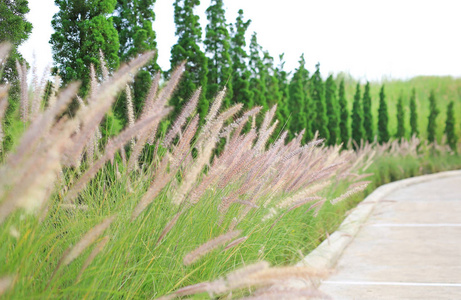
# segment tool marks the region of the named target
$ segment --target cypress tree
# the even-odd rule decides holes
[[[378,115],[378,142],[381,144],[388,142],[390,137],[389,135],[388,124],[388,115],[387,104],[385,100],[385,98],[384,85],[383,85],[380,90],[379,98],[380,98],[379,104]]]
[[[436,119],[438,115],[440,112],[438,108],[437,108],[435,96],[433,91],[430,92],[429,101],[429,110],[430,112],[428,117],[427,138],[430,143],[434,143],[436,139]]]
[[[340,135],[339,118],[339,110],[337,101],[336,96],[336,85],[332,75],[330,75],[327,79],[325,83],[325,101],[327,113],[328,125],[329,138],[326,143],[329,145],[335,145],[337,142]]]
[[[232,97],[232,92],[233,92],[231,79],[232,71],[232,62],[230,54],[230,37],[227,26],[223,4],[223,0],[212,0],[210,5],[206,11],[207,18],[209,22],[206,28],[206,37],[204,41],[206,48],[206,52],[209,56],[208,61],[208,80],[207,95],[208,99],[212,99],[217,93],[220,90],[225,86],[227,87],[226,97],[223,101],[223,107],[229,107]]]
[[[208,70],[207,65],[207,59],[200,47],[202,33],[198,15],[194,15],[194,8],[200,4],[200,0],[175,0],[174,5],[174,18],[176,26],[176,35],[179,41],[172,48],[170,61],[172,70],[183,61],[187,60],[185,71],[177,89],[170,102],[175,108],[174,116],[178,113],[184,101],[187,101],[198,88],[202,86],[202,92],[198,104],[198,110],[200,117],[200,123],[202,124],[209,108],[209,102],[206,97],[207,79]]]
[[[349,142],[350,138],[349,127],[349,112],[347,106],[347,101],[345,95],[345,90],[344,79],[342,79],[340,83],[338,95],[338,99],[340,119],[339,123],[340,135],[340,140],[342,144],[343,142],[343,147],[346,147]]]
[[[312,133],[311,121],[307,117],[306,112],[308,104],[306,100],[308,99],[305,93],[305,86],[306,86],[309,74],[305,66],[304,54],[300,56],[299,67],[295,71],[289,85],[289,97],[288,106],[291,114],[290,127],[291,135],[298,133],[304,129],[306,130],[307,139],[312,139],[311,131]]]
[[[277,69],[274,65],[274,60],[272,56],[270,56],[268,51],[263,51],[263,60],[265,76],[266,82],[265,81],[266,89],[266,94],[265,96],[268,107],[271,107],[277,104],[278,106],[277,110],[281,109],[283,105],[282,100],[283,93],[280,86],[279,79],[277,75]],[[284,120],[279,119],[279,122],[282,122]]]
[[[251,72],[246,62],[248,55],[245,50],[246,46],[245,34],[251,22],[250,20],[244,21],[243,18],[243,10],[239,10],[235,24],[231,28],[232,33],[230,50],[233,68],[232,77],[232,86],[233,88],[232,103],[243,103],[246,109],[253,107],[253,95],[250,89],[250,83],[249,83]]]
[[[279,86],[280,98],[278,104],[278,108],[276,112],[277,119],[280,121],[281,125],[288,129],[290,128],[289,125],[290,110],[288,100],[289,102],[289,94],[288,73],[284,69],[284,63],[285,65],[284,57],[284,53],[279,56],[280,61],[279,65],[275,70],[275,75],[273,75],[277,78]]]
[[[413,88],[411,97],[410,102],[410,121],[411,135],[414,136],[412,135],[418,136],[419,134],[417,121],[418,119],[417,115],[416,96],[415,89]]]
[[[312,104],[314,108],[314,115],[312,128],[314,132],[319,131],[319,137],[328,140],[329,138],[329,134],[327,126],[328,121],[326,112],[325,99],[325,91],[319,68],[321,64],[317,63],[315,71],[311,78],[311,96]]]
[[[370,85],[368,81],[365,86],[363,97],[363,125],[365,132],[366,136],[366,140],[370,143],[373,142],[374,138],[373,127],[373,123],[371,109],[371,104]]]
[[[266,83],[267,73],[263,61],[261,57],[262,47],[258,44],[256,31],[254,32],[251,38],[250,45],[250,56],[249,63],[252,75],[250,81],[250,88],[253,94],[253,101],[254,105],[262,106],[264,110],[268,110],[268,106],[266,98],[267,90]]]
[[[454,114],[454,102],[452,101],[448,104],[447,109],[447,111],[445,128],[444,133],[446,134],[447,142],[447,143],[452,150],[456,152],[457,150],[457,140],[458,138],[455,131],[455,123],[456,125]]]
[[[152,27],[155,17],[153,6],[157,0],[117,0],[117,4],[115,9],[114,24],[119,36],[120,46],[118,54],[122,62],[126,62],[140,54],[150,50],[157,50],[156,34]],[[143,104],[151,85],[153,74],[161,69],[157,63],[157,54],[155,54],[151,62],[140,70],[135,76],[132,91],[133,102],[136,115],[142,110]],[[123,123],[127,123],[126,104],[126,97],[123,92],[115,104],[114,110],[117,116]]]
[[[396,111],[397,111],[397,127],[396,138],[399,140],[403,138],[405,138],[405,127],[404,123],[405,117],[405,113],[403,107],[403,103],[402,94],[398,99]]]
[[[108,68],[113,70],[119,66],[119,39],[117,31],[114,26],[113,19],[110,15],[114,12],[117,0],[97,0],[91,1],[69,0],[55,0],[55,4],[61,9],[53,17],[52,22],[52,26],[55,31],[52,35],[50,41],[52,45],[53,57],[56,66],[64,84],[71,81],[82,80],[82,87],[81,92],[83,96],[87,93],[89,86],[89,67],[92,63],[98,71],[100,63],[99,56],[100,49],[104,53]]]
[[[356,92],[354,97],[352,113],[352,122],[351,126],[352,130],[352,139],[355,143],[354,148],[355,148],[361,144],[362,140],[365,140],[365,136],[366,137],[363,125],[363,110],[361,106],[361,100],[360,85],[361,84],[357,83]]]

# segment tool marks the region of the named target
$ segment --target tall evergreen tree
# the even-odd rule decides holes
[[[206,97],[207,93],[206,89],[207,87],[208,63],[205,55],[199,47],[202,37],[202,29],[199,22],[199,17],[194,14],[194,8],[200,4],[200,0],[175,0],[174,4],[174,19],[176,26],[176,34],[178,41],[171,49],[171,56],[170,61],[172,70],[183,61],[187,60],[186,68],[175,94],[171,100],[171,104],[176,108],[174,114],[177,114],[183,102],[188,100],[199,87],[203,87],[198,104],[198,111],[200,115],[200,123],[203,123],[209,107],[209,102]]]
[[[89,67],[92,63],[97,70],[100,64],[99,55],[99,49],[104,53],[107,63],[108,69],[116,69],[119,64],[119,40],[117,31],[114,26],[113,19],[110,15],[114,12],[117,0],[95,0],[91,1],[69,0],[55,0],[55,4],[59,7],[59,11],[53,16],[52,25],[55,31],[52,35],[50,41],[52,45],[53,57],[55,63],[64,84],[65,83],[76,80],[82,80],[82,95],[87,93],[89,85]]]
[[[312,126],[311,119],[307,116],[306,112],[308,107],[308,98],[306,94],[306,87],[309,75],[308,71],[305,67],[304,55],[302,55],[299,62],[299,67],[295,71],[289,85],[289,97],[288,106],[290,110],[291,115],[290,124],[290,128],[291,134],[300,133],[304,128],[306,132],[305,135],[307,140],[312,139]]]
[[[279,65],[275,70],[275,77],[277,78],[279,86],[280,96],[281,97],[278,103],[278,108],[276,112],[277,119],[281,122],[282,127],[286,129],[290,129],[289,125],[290,111],[288,100],[289,102],[289,92],[288,73],[284,69],[285,62],[284,59],[284,53],[279,56],[280,61]]]
[[[389,120],[388,113],[387,104],[385,98],[384,85],[383,85],[380,90],[379,99],[380,99],[379,103],[378,116],[378,141],[380,144],[388,142],[390,137],[389,135],[388,124],[388,118]]]
[[[339,125],[340,131],[340,140],[342,144],[343,142],[343,147],[346,147],[348,143],[350,138],[349,125],[349,111],[347,106],[347,102],[345,94],[345,88],[344,79],[342,79],[340,83],[338,95],[338,99],[340,119]]]
[[[251,72],[246,62],[248,55],[245,50],[246,46],[245,34],[251,22],[250,20],[244,21],[243,10],[239,10],[235,24],[231,28],[232,33],[230,50],[232,61],[233,70],[232,75],[232,82],[233,92],[232,103],[243,103],[247,109],[253,106],[253,95],[250,89],[250,81]]]
[[[412,137],[413,135],[417,136],[419,135],[418,124],[417,105],[416,104],[416,93],[414,88],[413,87],[410,102],[410,123],[411,133]]]
[[[206,28],[206,37],[204,41],[206,48],[206,52],[209,56],[208,61],[208,80],[207,95],[208,99],[212,98],[225,86],[227,87],[227,91],[223,106],[227,107],[229,106],[233,95],[232,82],[231,78],[232,74],[232,62],[230,52],[230,38],[225,17],[225,12],[223,4],[223,0],[212,0],[210,5],[206,11],[207,18],[209,22]]]
[[[114,24],[119,36],[120,46],[118,54],[122,62],[126,62],[133,58],[139,54],[151,50],[156,50],[157,45],[155,32],[152,28],[155,17],[153,8],[156,0],[117,0],[117,4],[115,9]],[[161,70],[157,63],[157,53],[151,62],[137,73],[134,79],[133,88],[133,101],[135,113],[139,113],[142,109],[143,104],[150,87],[154,73]],[[126,104],[126,98],[123,93],[115,105],[115,112],[119,119],[127,123]]]
[[[325,140],[329,140],[329,134],[327,126],[328,121],[326,112],[325,99],[325,91],[323,81],[321,77],[320,70],[320,65],[321,64],[317,63],[315,71],[311,78],[311,98],[314,109],[314,115],[312,128],[314,132],[318,131],[320,138],[324,138]]]
[[[363,125],[365,132],[366,136],[366,140],[370,143],[374,141],[373,122],[371,108],[370,82],[367,82],[365,86],[362,102],[363,102]]]
[[[263,106],[263,109],[268,109],[267,98],[266,100],[267,89],[266,85],[267,73],[264,64],[262,56],[261,58],[262,51],[262,47],[258,44],[256,31],[254,32],[251,38],[250,45],[250,56],[249,63],[252,75],[250,81],[250,88],[253,94],[253,101],[255,105]]]
[[[280,90],[280,86],[279,79],[277,75],[277,69],[274,65],[274,59],[270,55],[268,51],[263,51],[263,61],[265,77],[266,93],[265,97],[268,107],[271,107],[277,104],[279,109],[283,106],[282,101],[283,92]],[[283,120],[279,120],[280,122]]]
[[[14,82],[17,78],[18,75],[15,66],[15,60],[24,61],[21,55],[17,50],[18,46],[28,39],[33,27],[31,23],[27,21],[25,15],[29,12],[28,1],[26,0],[4,0],[0,2],[0,42],[10,42],[13,46],[6,61],[2,63],[1,69],[3,68],[0,79],[2,83],[7,82]]]
[[[396,138],[400,140],[400,139],[405,138],[405,114],[403,106],[403,102],[402,95],[399,96],[396,109],[397,113],[397,127]]]
[[[361,98],[360,85],[361,84],[357,83],[356,92],[354,97],[352,113],[352,122],[351,126],[352,130],[352,140],[358,145],[356,146],[360,146],[360,145],[363,139],[364,141],[366,137],[363,124],[363,110],[361,104]],[[354,147],[356,147],[355,144]]]
[[[454,102],[452,101],[451,100],[447,107],[447,111],[445,127],[444,133],[446,134],[447,142],[451,149],[456,152],[457,150],[457,142],[458,138],[455,131],[455,123],[456,125],[454,114]]]
[[[429,111],[427,133],[427,138],[430,143],[434,143],[436,139],[436,119],[438,115],[440,112],[438,108],[437,108],[435,96],[433,91],[430,92],[429,101]]]
[[[119,35],[120,47],[118,54],[122,62],[126,62],[133,58],[139,54],[151,50],[156,50],[157,46],[156,39],[156,34],[152,27],[152,25],[155,19],[154,6],[156,0],[117,0],[115,11],[115,16],[113,17],[114,25]],[[159,67],[156,62],[157,58],[156,54],[153,60],[148,67],[151,72],[159,70]]]
[[[327,141],[327,145],[335,145],[340,137],[339,116],[339,109],[336,97],[336,85],[332,75],[330,75],[327,79],[325,83],[325,101],[327,113],[328,125],[329,138]]]

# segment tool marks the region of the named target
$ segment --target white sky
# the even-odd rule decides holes
[[[258,42],[278,61],[278,55],[285,52],[286,70],[293,70],[297,67],[300,54],[305,53],[308,69],[313,71],[316,63],[320,62],[322,75],[344,71],[349,73],[358,79],[378,80],[384,77],[407,78],[419,75],[449,75],[461,77],[461,40],[460,36],[461,22],[461,0],[348,0],[225,0],[227,21],[234,23],[238,9],[243,8],[246,19],[251,19],[252,23],[248,31],[247,44],[253,31],[258,32]],[[30,12],[27,17],[35,26],[28,41],[21,46],[20,51],[30,63],[32,59],[32,52],[36,53],[38,69],[42,69],[48,64],[52,64],[51,49],[48,42],[52,31],[50,20],[57,11],[53,0],[29,0]],[[154,10],[156,17],[154,24],[159,50],[159,63],[163,70],[169,69],[170,48],[176,41],[174,34],[175,28],[173,18],[173,0],[157,0]],[[211,0],[202,0],[198,11],[203,28],[207,22],[204,12]]]

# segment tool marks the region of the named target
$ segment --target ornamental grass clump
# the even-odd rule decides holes
[[[362,174],[373,159],[374,150],[370,147],[362,149],[358,152],[341,150],[340,146],[327,148],[319,138],[302,145],[303,131],[290,141],[287,132],[279,132],[275,106],[260,116],[262,108],[257,106],[243,113],[241,103],[224,110],[220,107],[227,90],[218,92],[201,127],[196,109],[201,90],[197,90],[166,132],[158,129],[171,110],[167,103],[175,93],[185,67],[185,61],[176,68],[168,81],[161,84],[160,73],[155,76],[139,117],[135,118],[129,96],[133,77],[154,55],[149,52],[139,56],[112,74],[106,69],[102,55],[102,71],[89,67],[91,77],[88,97],[79,98],[79,82],[59,88],[60,79],[56,76],[50,97],[44,98],[45,80],[33,80],[33,88],[27,85],[27,69],[18,63],[21,105],[12,116],[23,120],[24,132],[10,153],[2,153],[0,171],[0,292],[8,298],[36,297],[83,298],[154,298],[169,294],[173,297],[205,292],[214,295],[227,295],[235,289],[245,297],[250,286],[265,287],[288,277],[303,278],[322,276],[327,270],[312,270],[278,266],[296,262],[308,239],[318,242],[322,217],[333,215],[335,210],[329,201],[339,202],[366,186]],[[130,123],[118,133],[103,137],[102,125],[119,93],[125,90]],[[5,109],[8,85],[0,86],[0,113]],[[67,113],[73,98],[79,103],[72,115]],[[246,266],[238,279],[231,271]],[[6,45],[1,45],[0,52],[2,62],[7,52]],[[295,292],[304,295],[316,294],[309,289]],[[277,268],[272,270],[262,260],[269,260]],[[262,298],[268,291],[257,290]],[[268,142],[275,135],[275,143]]]

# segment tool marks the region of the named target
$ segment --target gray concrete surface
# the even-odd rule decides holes
[[[320,290],[335,299],[461,299],[461,175],[438,178],[428,181],[400,187],[378,199],[369,217],[362,225],[356,236],[342,254],[338,261],[333,274],[321,283]]]

